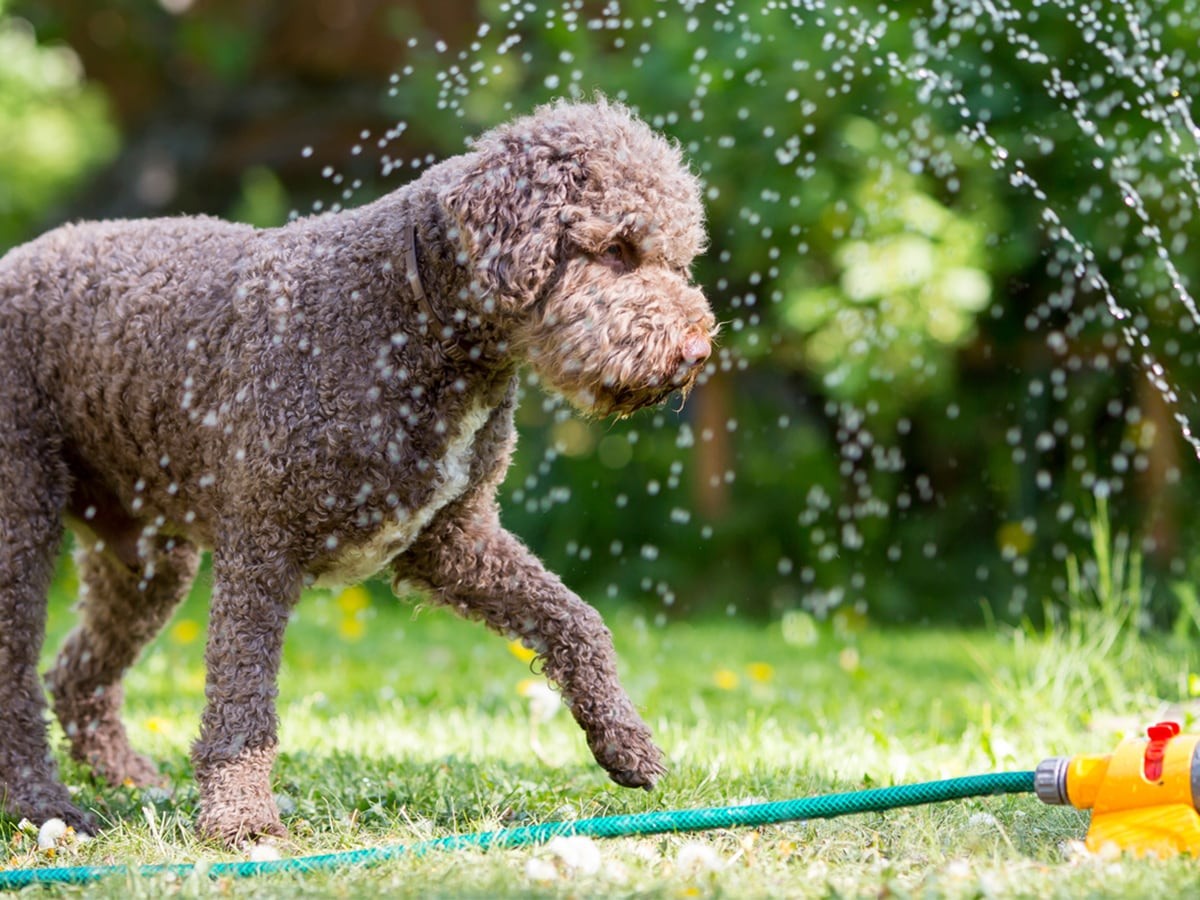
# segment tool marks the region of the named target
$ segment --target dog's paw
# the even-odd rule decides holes
[[[99,824],[95,816],[72,805],[70,805],[57,816],[62,819],[66,825],[72,828],[78,836],[95,836],[99,831]]]
[[[91,836],[99,832],[98,820],[91,814],[82,810],[70,802],[66,788],[58,785],[49,785],[45,789],[37,790],[28,789],[21,792],[9,791],[7,806],[21,816],[39,825],[56,818],[73,829],[77,834]]]
[[[662,752],[654,743],[647,727],[639,722],[634,726],[607,729],[593,741],[589,741],[593,754],[600,765],[606,770],[613,781],[621,786],[651,790],[666,771]]]
[[[666,769],[663,763],[661,752],[654,748],[656,758],[650,758],[639,760],[637,765],[632,767],[618,767],[614,768],[606,767],[611,780],[624,787],[639,788],[649,791],[655,787],[659,778],[666,774]]]
[[[218,843],[229,849],[239,849],[248,848],[264,838],[286,841],[290,835],[274,810],[259,810],[260,815],[254,815],[248,810],[213,810],[202,809],[196,823],[196,831],[202,839]]]
[[[241,848],[260,838],[287,838],[288,833],[280,818],[280,813],[270,788],[269,774],[274,755],[273,748],[262,748],[255,750],[244,750],[233,758],[209,765],[199,764],[195,770],[200,793],[200,809],[195,828],[201,838],[217,842],[229,848]]]

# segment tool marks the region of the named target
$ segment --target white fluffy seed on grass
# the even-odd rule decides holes
[[[38,832],[37,842],[39,850],[48,850],[56,848],[60,840],[68,834],[68,827],[64,821],[58,818],[51,818],[42,824]]]
[[[525,876],[532,881],[542,883],[552,882],[558,879],[559,875],[558,867],[550,860],[538,857],[531,857],[525,864]]]
[[[265,843],[257,843],[250,846],[248,850],[248,859],[252,862],[260,862],[277,861],[282,859],[281,853],[277,847],[271,844]]]
[[[555,837],[547,843],[546,849],[570,874],[592,875],[599,871],[601,864],[601,853],[596,843],[588,837],[576,835]]]
[[[681,846],[676,857],[675,866],[677,871],[683,874],[700,875],[719,871],[725,867],[725,860],[717,851],[707,844],[699,841],[689,841]]]

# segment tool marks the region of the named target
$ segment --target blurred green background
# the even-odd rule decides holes
[[[662,619],[700,613],[777,616],[796,608],[906,622],[1034,615],[1063,593],[1068,559],[1086,546],[1098,495],[1144,567],[1149,616],[1167,620],[1195,574],[1195,455],[1174,416],[1195,410],[1197,324],[1182,302],[1200,264],[1189,246],[1197,203],[1196,134],[1186,126],[1200,83],[1194,62],[1200,19],[1192,3],[1114,4],[1091,20],[1086,5],[1015,2],[999,24],[971,4],[899,2],[868,9],[627,1],[617,6],[362,0],[118,0],[102,2],[0,0],[0,252],[66,219],[207,212],[272,227],[295,215],[360,203],[416,177],[429,161],[461,151],[466,137],[556,95],[604,90],[680,141],[706,184],[712,246],[695,268],[724,325],[720,357],[681,413],[670,407],[617,424],[580,420],[530,386],[520,414],[523,442],[502,494],[506,522],[590,601],[635,603]],[[1178,395],[1170,406],[1121,329],[1133,327]]]

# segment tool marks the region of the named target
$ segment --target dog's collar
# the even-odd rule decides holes
[[[405,276],[411,290],[428,322],[429,329],[437,335],[439,347],[447,357],[457,363],[479,364],[480,359],[480,349],[468,347],[461,339],[459,330],[445,320],[437,311],[431,302],[422,284],[417,253],[417,228],[415,224],[404,232],[406,238],[404,252]]]

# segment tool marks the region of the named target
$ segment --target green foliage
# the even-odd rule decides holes
[[[116,134],[108,117],[103,92],[85,82],[77,57],[68,46],[41,46],[26,21],[7,14],[0,3],[0,250],[19,242],[39,223],[48,208],[85,174],[110,157],[116,149]]]
[[[1012,668],[997,669],[986,663],[998,701],[1012,716],[1028,722],[1040,720],[1055,729],[1063,722],[1084,725],[1136,716],[1163,697],[1187,697],[1196,694],[1197,681],[1188,666],[1194,666],[1193,643],[1187,634],[1196,608],[1184,602],[1170,637],[1153,634],[1142,555],[1124,534],[1113,534],[1107,503],[1100,500],[1091,521],[1091,554],[1083,561],[1071,555],[1067,561],[1067,596],[1045,604],[1045,623],[1039,627],[1028,621],[1012,631],[1016,661]],[[1195,718],[1188,713],[1184,727],[1191,726]]]
[[[258,166],[243,172],[241,183],[241,196],[229,214],[232,219],[259,227],[272,227],[284,224],[287,220],[290,204],[288,195],[280,179],[269,168]]]
[[[886,409],[885,418],[895,419],[924,394],[945,392],[944,381],[953,373],[953,354],[974,336],[976,316],[990,304],[992,291],[984,244],[995,223],[940,204],[918,177],[907,171],[897,153],[886,148],[878,128],[866,119],[848,118],[843,127],[844,165],[853,165],[861,180],[834,203],[810,233],[810,239],[832,248],[833,278],[824,279],[803,263],[784,278],[781,318],[805,368],[820,377],[829,396],[862,404],[873,400]]]

